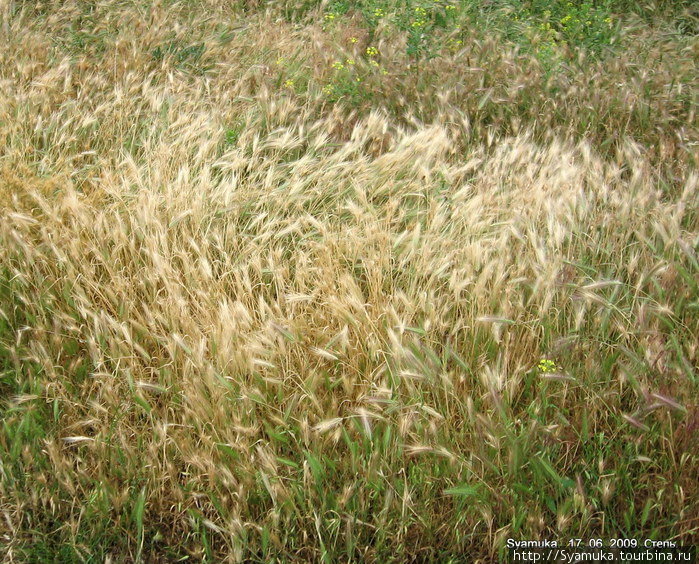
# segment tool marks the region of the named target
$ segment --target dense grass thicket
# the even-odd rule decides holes
[[[0,4],[0,553],[6,562],[411,562],[493,562],[505,556],[505,539],[648,538],[695,545],[699,540],[699,242],[698,13],[694,2],[491,0],[250,1],[16,0]]]

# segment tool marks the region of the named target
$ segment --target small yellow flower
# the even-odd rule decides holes
[[[350,37],[350,40],[349,38],[350,43],[355,44],[359,41],[358,40],[356,37]]]
[[[337,61],[330,66],[336,70],[343,70],[344,68],[343,62]]]
[[[557,366],[555,362],[549,359],[541,359],[537,366],[538,370],[542,373],[552,373],[560,370],[560,367]]]
[[[290,79],[287,79],[284,83],[284,87],[289,88],[293,88],[294,86],[294,81]]]
[[[326,14],[324,17],[326,21],[333,21],[336,17],[337,16],[333,13],[328,13],[330,14]]]
[[[367,46],[366,53],[369,57],[374,57],[378,55],[378,49],[374,47],[368,47]]]
[[[381,18],[385,16],[385,13],[383,9],[379,8],[378,8],[374,10],[374,16],[377,18]]]
[[[350,58],[348,58],[345,62],[345,64],[349,66],[353,66],[355,63],[354,59]]]
[[[460,39],[453,39],[453,38],[448,41],[448,46],[453,50],[457,50],[463,43],[464,42]]]
[[[285,60],[283,57],[279,57],[276,61],[276,65],[279,66],[281,66],[285,64]]]

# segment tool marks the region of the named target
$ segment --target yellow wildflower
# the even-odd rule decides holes
[[[559,368],[554,361],[547,359],[541,359],[537,366],[538,370],[542,373],[552,373],[560,370],[560,366]]]

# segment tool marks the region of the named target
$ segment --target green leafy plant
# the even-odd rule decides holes
[[[363,82],[364,82],[363,74],[357,65],[357,61],[353,57],[349,57],[342,60],[336,60],[331,65],[331,80],[322,89],[322,93],[329,101],[334,102],[344,99],[355,104],[359,103],[366,98],[367,94],[364,88]]]

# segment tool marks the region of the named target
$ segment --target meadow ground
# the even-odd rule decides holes
[[[250,561],[311,562],[495,561],[505,555],[505,539],[648,538],[695,545],[699,540],[699,233],[698,20],[693,2],[570,2],[555,0],[262,2],[101,0],[3,1],[0,8],[0,552],[6,562]]]

